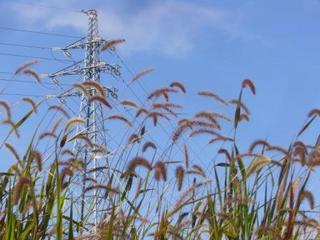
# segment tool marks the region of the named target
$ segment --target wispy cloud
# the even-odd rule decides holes
[[[148,52],[173,56],[185,55],[194,49],[198,41],[207,34],[223,34],[227,37],[231,37],[242,38],[248,35],[241,32],[241,16],[229,10],[216,8],[212,6],[204,6],[196,3],[177,1],[155,1],[151,3],[143,5],[131,11],[125,10],[114,7],[106,2],[105,7],[101,6],[97,7],[99,14],[100,28],[102,35],[108,38],[114,38],[123,37],[128,41],[123,47],[127,53],[138,52]],[[79,13],[62,11],[42,7],[35,4],[30,5],[11,3],[11,10],[23,21],[33,25],[41,24],[50,29],[57,29],[65,27],[69,27],[84,32],[87,28],[87,19]],[[60,6],[72,8],[74,2],[70,0],[51,0],[49,4],[52,6]]]

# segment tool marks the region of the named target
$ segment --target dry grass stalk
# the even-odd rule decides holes
[[[193,120],[189,121],[189,125],[190,123],[192,126],[193,127],[203,127],[213,129],[220,129],[220,126],[211,122],[208,122],[200,120]]]
[[[131,82],[133,82],[148,74],[149,73],[153,72],[154,70],[154,68],[148,68],[144,70],[139,73],[138,73],[133,77]]]
[[[268,148],[271,146],[267,141],[263,140],[257,140],[255,141],[251,144],[249,148],[249,152],[252,153],[257,146],[262,145],[265,149],[265,147]]]
[[[178,124],[178,126],[175,130],[172,137],[173,142],[176,142],[188,128],[191,129],[192,129],[192,125],[190,120],[184,119],[184,121],[180,121]]]
[[[23,75],[24,74],[31,77],[37,81],[39,83],[41,83],[41,80],[39,74],[33,70],[29,69],[27,69],[23,71]]]
[[[15,148],[10,144],[9,143],[5,143],[6,148],[9,150],[18,162],[21,162],[20,156],[19,155]]]
[[[192,137],[199,135],[206,134],[217,136],[219,136],[221,135],[217,132],[211,129],[197,129],[199,130],[195,130],[191,132],[189,136]]]
[[[281,153],[286,156],[289,156],[289,152],[285,149],[279,146],[270,146],[265,150],[270,151],[276,151]]]
[[[45,132],[43,133],[39,136],[39,140],[45,139],[46,138],[50,138],[48,137],[53,138],[57,138],[57,135],[55,133],[51,132]]]
[[[312,169],[318,166],[320,166],[320,151],[318,150],[314,150],[309,154],[307,163],[305,164],[311,169]]]
[[[105,93],[105,89],[104,88],[99,82],[92,80],[87,80],[83,82],[82,85],[90,89],[89,90],[89,91],[91,90],[90,87],[91,88],[95,89],[100,96],[104,98],[106,97]]]
[[[115,46],[124,42],[125,42],[125,39],[113,39],[115,40],[106,41],[104,45],[102,46],[101,51],[106,51],[106,50],[114,48]]]
[[[30,98],[28,97],[24,97],[23,100],[24,101],[30,104],[33,110],[33,112],[37,113],[37,106],[35,102]]]
[[[218,154],[222,154],[226,156],[226,157],[230,164],[231,161],[232,163],[232,158],[228,151],[226,149],[222,148],[220,150],[219,148]]]
[[[155,175],[154,175],[156,180],[159,181],[162,179],[164,181],[168,180],[167,179],[167,172],[165,164],[163,161],[157,161],[153,167],[154,171],[155,171]]]
[[[91,191],[94,190],[100,190],[98,189],[105,190],[107,192],[113,193],[115,194],[119,194],[119,189],[111,187],[106,185],[100,184],[95,184],[95,185],[87,187],[85,190],[85,192]]]
[[[129,137],[128,142],[128,144],[133,144],[137,142],[141,142],[140,141],[141,138],[138,134],[134,133]]]
[[[299,200],[300,204],[304,199],[306,199],[311,209],[314,209],[314,203],[315,203],[313,194],[309,191],[305,191],[307,190],[304,191],[303,190],[299,196]]]
[[[185,172],[184,168],[182,166],[178,166],[175,171],[175,176],[177,180],[178,190],[179,191],[181,191],[183,183]]]
[[[320,109],[313,109],[308,113],[308,117],[310,118],[316,115],[317,116],[319,117],[320,115]]]
[[[15,75],[21,73],[28,68],[34,65],[39,63],[39,61],[37,60],[33,60],[24,64],[18,68],[16,70],[14,73]]]
[[[213,113],[204,111],[200,112],[198,112],[195,116],[195,118],[203,118],[210,121],[213,124],[217,126],[218,126],[219,130],[221,128],[216,118],[214,117],[216,117]]]
[[[249,122],[249,116],[247,114],[243,113],[241,115],[240,113],[239,121],[245,121]]]
[[[2,106],[5,111],[6,115],[6,120],[10,120],[11,118],[11,110],[7,102],[3,101],[0,101],[0,106]]]
[[[86,96],[89,97],[88,93],[86,89],[83,85],[79,83],[76,83],[72,85],[74,89],[75,88],[79,90],[80,90],[81,93]]]
[[[306,163],[306,156],[308,153],[307,148],[304,143],[300,142],[302,141],[298,141],[293,144],[292,153],[292,155],[294,159],[294,161],[298,161],[299,162],[304,166]],[[296,158],[297,157],[299,158]]]
[[[66,124],[64,130],[65,134],[73,125],[78,125],[85,124],[85,120],[83,118],[79,117],[73,117],[69,119]]]
[[[153,120],[154,127],[155,126],[157,126],[158,119],[159,117],[164,118],[169,121],[170,120],[169,117],[168,118],[165,114],[158,112],[152,111],[154,112],[149,112],[147,116],[147,118],[152,118]]]
[[[61,154],[64,156],[64,155],[68,155],[72,157],[74,157],[74,155],[73,151],[69,150],[70,149],[67,149],[63,150]]]
[[[201,91],[197,93],[199,94],[197,95],[202,96],[209,97],[214,99],[226,106],[229,104],[223,99],[214,93],[213,92],[205,91]]]
[[[18,181],[14,187],[13,194],[13,202],[15,206],[18,202],[20,198],[22,191],[24,187],[24,186],[32,184],[31,183],[31,179],[29,177],[25,176],[20,176],[22,177],[19,177]]]
[[[206,175],[204,171],[201,166],[195,164],[191,166],[193,167],[192,168],[195,172],[203,177],[206,177]]]
[[[139,117],[142,113],[146,115],[148,115],[148,111],[146,109],[142,108],[140,108],[137,112],[135,117]]]
[[[2,123],[10,126],[12,131],[13,131],[19,139],[20,135],[17,127],[15,123],[10,119],[7,119],[2,122]]]
[[[125,106],[129,106],[133,108],[139,109],[139,105],[131,100],[130,100],[126,99],[128,100],[124,100],[120,103]]]
[[[244,109],[244,111],[247,115],[251,115],[250,114],[249,110],[243,102],[237,99],[233,99],[229,101],[231,105],[232,104],[239,106],[243,111]]]
[[[129,162],[128,167],[128,171],[134,173],[136,168],[141,166],[151,171],[152,170],[152,166],[149,162],[149,161],[142,157],[136,157],[134,158]]]
[[[205,179],[200,182],[201,183],[192,184],[186,191],[182,193],[180,197],[176,203],[172,211],[173,212],[175,212],[183,207],[189,200],[193,198],[193,196],[189,197],[189,195],[194,195],[195,190],[211,182],[211,180],[209,179]]]
[[[248,87],[250,90],[254,95],[256,94],[256,90],[255,86],[251,80],[249,79],[245,79],[242,83],[242,88],[244,88]]]
[[[179,89],[184,93],[186,93],[186,89],[184,85],[180,82],[178,81],[176,81],[172,83],[171,82],[170,87],[174,88],[178,88]]]
[[[227,141],[232,142],[235,140],[232,138],[220,135],[212,139],[208,142],[208,144],[212,144],[216,142],[221,141],[225,142]]]
[[[111,109],[112,109],[112,107],[107,101],[104,97],[98,96],[91,96],[93,97],[89,97],[88,102],[91,103],[97,101],[101,103]]]
[[[54,123],[52,127],[52,131],[50,132],[55,133],[56,133],[57,130],[59,126],[62,121],[63,118],[61,117],[59,118],[58,119],[55,123]]]
[[[31,161],[35,160],[37,165],[38,170],[41,171],[42,171],[42,160],[40,152],[35,150],[32,150],[30,153],[30,157]]]
[[[153,148],[155,150],[158,148],[156,146],[153,142],[149,141],[145,143],[142,148],[142,152],[144,152],[149,148]]]
[[[176,93],[177,91],[177,90],[170,88],[159,88],[161,89],[157,89],[150,94],[149,93],[148,99],[156,98],[160,96],[164,96],[165,100],[167,101],[169,100],[168,95],[168,93]]]
[[[171,114],[176,117],[177,117],[177,115],[174,111],[169,108],[167,104],[155,103],[153,105],[152,103],[152,108],[155,109],[161,109]]]
[[[140,133],[141,138],[146,132],[146,128],[144,125],[142,128],[141,126]]]
[[[113,120],[120,120],[120,121],[125,123],[130,127],[132,127],[132,123],[127,119],[121,115],[117,114],[115,114],[110,116],[106,119]]]
[[[83,180],[87,182],[92,182],[96,184],[97,182],[97,180],[91,177],[87,177]]]
[[[184,153],[185,165],[186,169],[189,169],[190,158],[189,157],[188,148],[187,144],[184,144]]]

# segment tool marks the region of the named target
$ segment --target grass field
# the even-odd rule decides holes
[[[246,106],[246,102],[251,101],[256,93],[255,84],[247,78],[240,85],[239,95],[234,99],[223,99],[212,91],[199,91],[197,98],[206,101],[208,106],[214,101],[234,113],[228,116],[204,107],[201,111],[188,113],[189,118],[178,113],[188,107],[171,101],[187,94],[188,90],[181,82],[174,82],[168,86],[155,90],[146,97],[144,107],[128,99],[122,100],[120,104],[131,110],[128,115],[120,115],[116,111],[106,116],[104,120],[130,130],[115,154],[110,154],[111,161],[101,169],[91,169],[90,173],[101,171],[105,174],[104,182],[92,178],[90,174],[83,178],[84,164],[80,154],[71,150],[75,141],[87,148],[101,153],[108,151],[101,146],[97,146],[83,133],[78,134],[74,131],[85,124],[85,120],[72,114],[61,105],[46,105],[44,101],[35,102],[32,98],[22,98],[30,110],[26,111],[21,118],[15,120],[11,113],[14,109],[6,101],[0,101],[0,105],[4,115],[1,123],[8,128],[7,136],[1,146],[10,152],[15,162],[7,171],[0,173],[0,238],[9,240],[40,239],[214,239],[320,239],[315,199],[313,193],[308,190],[308,183],[314,171],[320,164],[319,142],[311,146],[303,143],[299,138],[320,115],[320,109],[311,110],[302,129],[298,129],[296,137],[289,147],[281,147],[257,138],[246,151],[240,151],[239,144],[241,140],[236,133],[242,124],[250,124],[250,112]],[[93,223],[94,206],[87,211],[87,217],[81,217],[77,211],[78,201],[74,201],[77,178],[87,182],[84,193],[97,192],[103,196],[106,207],[103,211],[103,217],[97,223]],[[96,82],[74,83],[73,88],[87,97],[89,103],[101,104],[106,110],[114,108],[105,93],[104,86]],[[206,161],[207,165],[203,166],[189,157],[194,139],[215,150],[223,161]],[[33,134],[27,133],[28,144],[23,150],[19,144],[10,144],[10,140],[14,138],[17,143],[21,137],[26,138],[23,126],[38,118],[44,108],[45,112],[54,113],[51,124],[47,129],[43,121],[35,125]],[[24,75],[41,84],[41,79],[32,68],[36,62],[30,62],[16,69],[16,74]],[[133,77],[133,81],[138,81],[152,70],[148,69]],[[182,151],[175,159],[170,158],[179,145]],[[169,133],[167,139],[161,135],[163,125]],[[51,146],[49,153],[42,146],[47,144]],[[164,141],[168,144],[160,148]],[[233,131],[228,133],[226,126]]]

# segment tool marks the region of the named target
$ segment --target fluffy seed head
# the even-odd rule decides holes
[[[70,118],[67,122],[64,129],[65,134],[73,125],[77,125],[84,124],[85,122],[85,120],[83,118],[79,117],[72,117],[74,118]]]
[[[232,99],[230,102],[230,103],[240,107],[243,111],[244,110],[247,115],[250,115],[249,109],[247,108],[245,104],[241,101],[236,99]]]
[[[254,95],[256,94],[256,90],[255,86],[251,80],[249,79],[245,79],[242,83],[242,88],[244,88],[248,87],[250,90]]]
[[[139,79],[149,73],[150,73],[154,71],[154,68],[148,68],[144,70],[134,76],[131,82],[133,82]]]
[[[106,43],[102,46],[101,51],[103,51],[114,48],[117,45],[125,42],[125,39],[115,39],[113,40],[112,40],[105,42]]]
[[[28,97],[24,97],[23,100],[24,101],[30,104],[34,112],[37,113],[37,108],[36,104],[32,99]]]
[[[39,140],[41,140],[45,138],[50,138],[48,137],[53,138],[57,138],[57,135],[55,133],[51,132],[46,132],[42,133],[39,137]]]
[[[31,182],[30,178],[25,176],[20,176],[22,177],[19,177],[18,181],[14,187],[13,194],[13,202],[15,206],[18,202],[20,198],[23,187],[30,184]]]
[[[308,117],[312,117],[316,115],[317,116],[319,117],[320,115],[320,109],[313,109],[308,113]]]
[[[142,148],[142,152],[144,152],[149,148],[157,149],[156,145],[152,142],[150,141],[149,141],[145,143]]]
[[[205,91],[202,91],[198,92],[199,97],[200,96],[203,96],[212,98],[216,100],[222,104],[227,106],[229,104],[226,101],[214,93],[213,92]]]
[[[257,146],[262,145],[264,147],[269,148],[270,146],[270,145],[267,141],[263,140],[258,140],[254,141],[250,146],[249,149],[249,153],[252,153]]]
[[[131,100],[130,100],[126,99],[128,100],[124,100],[120,103],[125,106],[130,106],[130,107],[138,109],[139,108],[138,104],[137,104]]]
[[[180,82],[176,81],[172,83],[171,82],[170,87],[174,88],[178,88],[179,89],[184,93],[186,93],[186,91],[185,86]]]
[[[112,109],[112,107],[107,101],[104,97],[98,96],[91,96],[93,97],[89,97],[88,102],[91,103],[97,101],[101,103],[111,109]]]
[[[39,83],[41,83],[41,80],[39,74],[33,70],[29,69],[27,69],[23,71],[23,75],[24,74],[31,77],[37,81]]]
[[[134,158],[129,162],[128,167],[128,171],[134,173],[136,168],[141,166],[142,167],[143,167],[151,171],[152,170],[152,166],[149,162],[149,161],[142,157],[136,157]]]
[[[21,73],[28,68],[34,65],[39,63],[39,61],[37,60],[33,60],[24,64],[18,68],[16,70],[14,74],[16,75],[17,74]]]
[[[183,183],[184,175],[185,175],[185,171],[183,167],[182,166],[178,166],[175,171],[175,175],[177,180],[178,187],[178,191],[181,191]]]
[[[189,157],[188,148],[187,144],[184,144],[184,151],[185,165],[186,169],[189,169],[189,165],[190,161]]]
[[[97,91],[100,96],[104,98],[107,96],[105,96],[105,92],[104,88],[99,82],[91,80],[87,80],[83,82],[82,85],[86,87],[93,88]]]
[[[110,116],[106,119],[113,120],[119,120],[125,123],[130,127],[132,127],[132,124],[129,120],[122,116],[118,114],[115,114]]]
[[[6,120],[12,119],[11,118],[11,110],[7,102],[3,101],[0,101],[0,106],[3,107],[4,111],[5,109],[6,115]]]
[[[157,161],[153,167],[154,171],[155,171],[155,175],[154,175],[156,180],[159,181],[162,179],[164,181],[168,180],[167,179],[167,172],[165,164],[163,161]]]

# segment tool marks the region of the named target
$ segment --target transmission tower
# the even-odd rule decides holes
[[[79,116],[85,120],[85,128],[77,127],[77,134],[82,134],[86,136],[95,147],[89,148],[83,145],[83,141],[76,141],[74,145],[74,152],[79,159],[83,160],[84,164],[81,176],[75,176],[74,179],[75,186],[73,187],[69,197],[73,199],[73,205],[77,211],[76,219],[83,223],[86,230],[91,229],[99,223],[103,218],[108,205],[107,200],[103,191],[96,188],[92,191],[85,191],[95,184],[99,184],[108,182],[108,176],[104,167],[109,166],[107,155],[107,147],[102,103],[96,102],[88,102],[88,95],[91,97],[97,94],[96,90],[92,88],[88,90],[87,95],[79,92],[67,93],[64,96],[77,95],[81,96]],[[98,26],[98,18],[96,10],[82,11],[87,15],[89,19],[87,36],[61,49],[67,56],[71,56],[71,50],[76,49],[83,49],[85,53],[85,57],[83,61],[77,62],[48,76],[56,81],[60,77],[70,75],[83,75],[83,81],[95,81],[100,82],[100,73],[108,73],[116,76],[120,76],[119,67],[100,60],[100,53],[103,46],[109,42],[100,37]],[[115,89],[106,88],[104,89],[114,97],[117,97]],[[101,168],[100,172],[94,170]],[[90,179],[93,181],[86,181]]]

